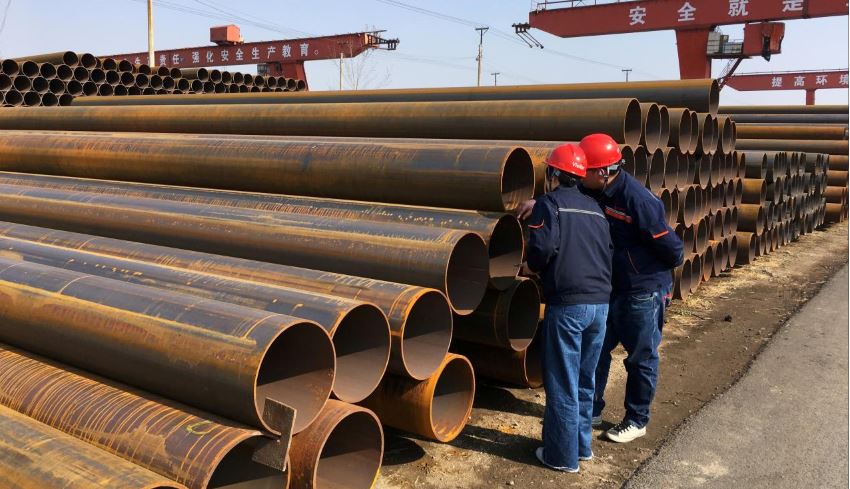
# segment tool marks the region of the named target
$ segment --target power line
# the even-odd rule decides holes
[[[0,23],[0,34],[3,34],[2,33],[5,28],[9,10],[12,2],[12,0],[8,0],[3,12],[3,16],[2,23]]]

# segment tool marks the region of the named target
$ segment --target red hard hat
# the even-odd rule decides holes
[[[565,144],[555,148],[546,161],[546,164],[554,168],[577,177],[582,178],[586,176],[587,162],[584,151],[578,146],[573,144]]]
[[[598,133],[586,136],[581,140],[580,145],[586,156],[587,164],[587,168],[593,169],[600,168],[605,168],[619,163],[623,158],[618,145],[612,137],[606,134]]]

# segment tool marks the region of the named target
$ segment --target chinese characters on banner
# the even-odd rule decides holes
[[[808,74],[801,74],[771,75],[769,79],[769,87],[764,87],[770,89],[806,89],[829,88],[847,88],[850,81],[847,73],[840,73],[834,72],[823,74],[814,73]],[[738,79],[745,79],[748,75],[740,75]]]
[[[255,62],[259,63],[289,60],[300,61],[312,57],[321,58],[320,47],[311,48],[309,42],[295,42],[282,44],[269,44],[263,43],[259,46],[255,45],[251,47],[245,46],[216,47],[158,52],[158,65],[164,65],[176,67],[209,66],[223,65],[235,63]],[[131,55],[131,60],[138,65],[143,63],[141,56]]]
[[[729,18],[745,18],[749,17],[750,13],[748,9],[749,5],[752,0],[715,0],[719,3],[725,1],[728,5],[728,9],[727,13]],[[628,16],[629,26],[646,25],[648,17],[651,14],[646,6],[638,4],[628,10]],[[697,7],[693,5],[690,1],[684,0],[676,12],[678,22],[683,23],[693,22],[697,20]],[[803,12],[805,0],[772,0],[778,3],[781,7],[781,12]]]

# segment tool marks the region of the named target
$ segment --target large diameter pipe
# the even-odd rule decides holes
[[[354,489],[370,489],[379,475],[384,449],[384,440],[383,431],[379,419],[367,409],[331,399],[316,420],[307,429],[293,437],[290,455],[290,466],[292,473],[291,489],[347,488]]]
[[[470,314],[483,298],[488,280],[487,249],[479,235],[463,231],[313,216],[280,215],[251,210],[95,194],[70,193],[49,189],[1,186],[0,191],[10,191],[0,195],[0,217],[20,223],[95,234],[118,238],[266,261],[436,288],[445,292],[455,311],[460,314]]]
[[[452,351],[467,357],[473,366],[476,376],[486,378],[499,383],[504,383],[524,388],[536,389],[543,385],[539,333],[532,342],[525,349],[518,351],[508,348],[503,348],[456,340],[452,344]]]
[[[657,104],[653,103],[640,103],[642,124],[641,129],[640,145],[644,146],[648,152],[653,152],[662,144],[660,139],[662,126],[661,113]]]
[[[464,317],[460,316],[455,317],[453,336],[462,340],[510,349],[517,351],[526,349],[534,337],[538,323],[538,316],[541,300],[538,288],[534,281],[526,279],[518,279],[510,287],[503,291],[489,290],[480,304],[473,314]]]
[[[754,126],[742,123],[737,126],[737,135],[743,139],[781,139],[804,140],[842,140],[846,139],[846,129],[842,127],[814,125],[766,126],[760,125]]]
[[[393,344],[389,368],[394,373],[422,380],[429,377],[439,366],[449,347],[452,329],[451,310],[445,296],[437,290],[408,285],[268,263],[113,239],[7,223],[0,223],[0,235],[21,240],[42,242],[49,245],[146,262],[161,264],[180,269],[201,272],[369,302],[378,305],[390,320]]]
[[[104,489],[119,487],[129,489],[150,489],[181,488],[185,487],[127,461],[104,452],[87,443],[53,429],[5,407],[0,407],[0,485],[9,488],[32,489],[39,488]]]
[[[65,64],[69,66],[76,66],[80,61],[80,56],[76,53],[69,51],[60,52],[37,55],[26,56],[15,58],[18,63],[22,63],[26,61],[31,61],[37,63],[42,63]]]
[[[445,358],[439,369],[429,378],[422,381],[391,375],[386,376],[376,391],[360,404],[375,412],[384,425],[392,427],[430,439],[442,442],[449,442],[458,436],[465,426],[471,413],[475,389],[475,379],[472,365],[465,357],[449,353]]]
[[[646,185],[649,190],[654,192],[662,189],[664,183],[665,171],[665,163],[670,154],[662,148],[659,148],[653,153],[648,165]]]
[[[765,207],[761,205],[744,203],[738,206],[738,230],[753,233],[760,236],[765,229],[766,221],[766,214]]]
[[[371,203],[306,197],[224,191],[118,182],[27,174],[0,173],[0,183],[55,189],[70,192],[88,192],[184,202],[251,209],[278,213],[321,216],[330,218],[353,219],[390,223],[465,230],[479,234],[488,246],[490,279],[490,285],[501,291],[512,285],[518,272],[518,265],[522,260],[524,243],[521,226],[517,218],[508,214]]]
[[[765,181],[766,180],[755,178],[743,178],[743,192],[742,203],[749,204],[763,205],[766,200],[767,187]]]
[[[534,186],[534,169],[528,153],[521,148],[455,145],[370,144],[303,141],[299,142],[246,138],[225,138],[216,142],[203,138],[185,138],[175,135],[153,137],[129,134],[49,133],[13,131],[0,134],[0,156],[5,163],[0,166],[4,170],[94,178],[326,197],[479,210],[512,211],[519,203],[531,198]],[[399,182],[415,180],[415,184],[405,185]],[[341,173],[339,164],[344,161],[345,171]]]
[[[337,398],[347,402],[361,401],[374,390],[385,371],[390,353],[390,332],[386,317],[377,306],[368,303],[258,283],[168,267],[142,262],[8,238],[0,238],[0,248],[5,256],[33,263],[160,289],[292,316],[314,321],[324,327],[332,337],[337,361],[333,392]]]
[[[664,105],[659,105],[659,112],[661,123],[659,138],[659,147],[665,147],[669,141],[670,134],[671,128],[671,122],[668,108]]]
[[[348,104],[297,104],[284,107],[272,105],[161,106],[152,108],[136,106],[106,107],[75,107],[66,113],[34,113],[22,114],[15,129],[37,129],[198,133],[233,133],[237,134],[436,138],[477,139],[579,140],[590,132],[607,132],[619,143],[637,145],[640,140],[641,116],[640,105],[636,99],[622,98],[618,99],[461,102],[402,102],[391,104],[352,103]],[[0,128],[13,128],[10,124],[0,119]],[[160,97],[141,97],[147,101]]]
[[[643,101],[674,107],[686,107],[692,110],[716,114],[719,97],[719,89],[716,80],[684,80],[619,83],[621,82],[516,86],[480,87],[458,87],[427,89],[396,89],[333,91],[259,95],[235,95],[204,98],[190,97],[167,97],[163,100],[153,100],[131,99],[129,103],[154,105],[181,104],[284,104],[319,103],[386,102],[409,102],[531,100],[591,99],[633,97]]]
[[[696,144],[695,152],[707,152],[716,150],[717,144],[716,133],[718,129],[718,124],[716,119],[709,113],[697,113],[698,129],[697,146]]]
[[[190,489],[231,487],[221,482],[239,479],[253,482],[245,488],[263,487],[263,483],[279,483],[286,476],[267,466],[252,461],[252,455],[258,449],[275,449],[276,441],[253,429],[233,423],[143,391],[137,390],[0,343],[0,404],[48,426],[169,479],[185,485]]]
[[[316,415],[330,394],[335,366],[333,346],[325,330],[316,324],[299,319],[208,300],[202,300],[151,288],[0,257],[0,340],[13,345],[241,422],[273,431],[263,415],[266,398],[279,401],[297,410],[295,430],[303,429]]]
[[[692,124],[691,111],[684,108],[672,108],[668,107],[668,111],[670,120],[670,134],[668,146],[679,149],[681,152],[685,153],[689,151],[691,146]]]

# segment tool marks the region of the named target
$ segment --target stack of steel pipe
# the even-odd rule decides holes
[[[306,83],[302,80],[271,76],[261,76],[203,68],[189,69],[170,68],[165,66],[153,67],[140,63],[134,64],[127,60],[116,60],[109,58],[98,58],[88,53],[66,52],[30,56],[0,61],[0,104],[7,106],[68,106],[76,98],[91,98],[97,96],[140,96],[147,95],[244,93],[306,91]]]

